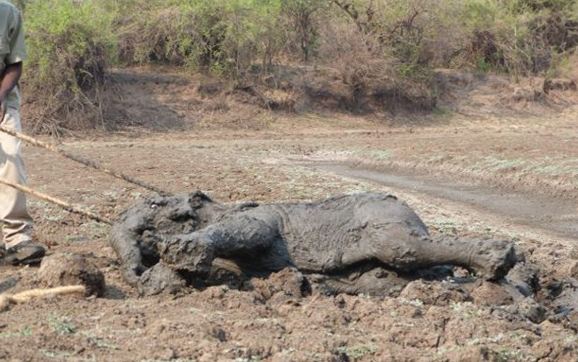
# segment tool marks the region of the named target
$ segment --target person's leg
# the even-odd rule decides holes
[[[3,224],[3,239],[6,249],[10,248],[22,242],[31,240],[30,234],[32,227],[32,219],[27,211],[26,202],[26,197],[23,193],[8,186],[0,185],[0,219]],[[20,153],[21,143],[18,139],[0,131],[0,178],[13,183],[22,184],[26,183],[26,174],[24,164]],[[2,125],[18,131],[21,129],[19,115],[18,111],[8,108]]]
[[[17,263],[32,256],[36,258],[44,255],[44,249],[40,250],[41,246],[36,246],[32,248],[24,248],[25,245],[36,244],[32,243],[31,235],[32,229],[32,219],[27,210],[26,201],[26,197],[23,193],[8,186],[0,185],[0,220],[3,226],[3,242],[8,254],[5,259],[11,258],[10,263]],[[17,139],[0,131],[0,178],[13,183],[24,184],[27,178],[23,161],[20,152],[21,142]],[[19,112],[13,108],[8,108],[2,125],[20,132],[21,128]]]

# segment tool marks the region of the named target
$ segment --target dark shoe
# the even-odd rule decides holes
[[[19,265],[31,265],[40,263],[46,252],[46,248],[41,244],[30,241],[18,244],[6,250],[5,255],[1,261],[0,259],[0,265],[10,265],[14,266]]]

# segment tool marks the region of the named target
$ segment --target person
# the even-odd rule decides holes
[[[0,116],[2,120],[2,125],[17,131],[21,131],[20,112],[20,98],[18,84],[26,55],[22,18],[20,11],[13,5],[4,0],[0,0]],[[33,241],[31,234],[32,230],[32,219],[27,210],[25,194],[3,184],[0,188],[0,220],[2,224],[3,246],[0,250],[0,265],[17,265],[37,263],[45,254],[46,249],[43,245]],[[22,184],[26,183],[26,173],[20,151],[21,141],[0,131],[0,178],[13,183]]]

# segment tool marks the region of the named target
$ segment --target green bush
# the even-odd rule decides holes
[[[195,69],[206,69],[218,74],[237,77],[247,72],[255,62],[259,62],[264,66],[268,66],[283,46],[282,33],[277,25],[280,12],[280,2],[275,0],[239,0],[223,1],[201,0],[171,0],[163,1],[135,2],[132,6],[139,11],[129,11],[139,16],[120,18],[120,59],[128,63],[157,63],[191,67]]]
[[[38,112],[30,121],[34,130],[55,132],[62,128],[83,128],[94,125],[103,119],[100,111],[103,99],[101,90],[105,81],[106,67],[114,58],[115,40],[111,27],[114,14],[91,1],[75,2],[68,0],[28,0],[25,5],[25,29],[27,36],[27,45],[29,57],[26,63],[26,70],[23,82],[26,88],[26,93]]]
[[[411,0],[332,0],[333,5],[363,33],[378,40],[388,54],[397,60],[400,75],[427,75],[427,70],[435,67],[472,68],[482,67],[486,72],[491,70],[516,75],[545,74],[556,64],[555,60],[563,53],[569,54],[578,44],[578,3],[574,0],[445,0],[433,1]]]
[[[558,64],[558,60],[569,56],[578,44],[578,3],[574,0],[517,0],[506,2],[502,2],[494,0],[469,0],[465,16],[474,32],[470,45],[471,56],[472,60],[490,65],[497,71],[501,71],[516,76],[524,76],[533,74],[546,75]],[[484,37],[480,38],[481,33]]]
[[[319,20],[318,13],[323,11],[327,13],[328,3],[326,0],[281,0],[281,14],[286,21],[285,26],[289,31],[288,39],[289,43],[286,50],[292,53],[301,53],[301,59],[306,62],[309,61],[319,45]]]

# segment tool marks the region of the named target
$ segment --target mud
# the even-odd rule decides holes
[[[467,268],[486,280],[496,280],[504,277],[517,261],[513,244],[506,241],[486,240],[459,240],[452,238],[432,239],[420,218],[403,202],[389,194],[367,193],[336,197],[312,203],[295,203],[259,205],[252,203],[233,206],[226,206],[215,202],[200,191],[184,196],[160,197],[144,200],[124,212],[112,230],[111,243],[121,262],[126,280],[137,287],[142,294],[157,294],[165,290],[176,292],[183,283],[197,287],[210,285],[213,261],[217,258],[232,260],[239,267],[245,277],[264,276],[291,266],[308,275],[328,293],[388,295],[429,268],[442,265],[453,265]]]
[[[287,268],[272,274],[266,279],[260,278],[254,278],[251,282],[251,287],[260,301],[264,302],[268,301],[274,304],[279,304],[292,302],[308,296],[312,294],[311,286],[308,279],[300,272],[294,268]]]
[[[405,287],[400,295],[400,297],[410,300],[421,300],[425,305],[447,306],[452,303],[469,302],[473,301],[472,297],[466,288],[456,283],[445,282],[447,283],[429,282],[421,280],[417,280],[410,283]]]
[[[551,280],[546,282],[538,295],[539,300],[550,310],[550,314],[548,315],[548,319],[553,322],[562,324],[566,327],[578,332],[578,280],[571,278],[566,278],[562,280]]]
[[[52,288],[57,287],[75,285],[82,285],[86,287],[86,296],[94,295],[99,296],[103,296],[106,287],[104,274],[86,257],[79,255],[67,253],[58,253],[44,258],[38,271],[37,280],[39,286]]]

